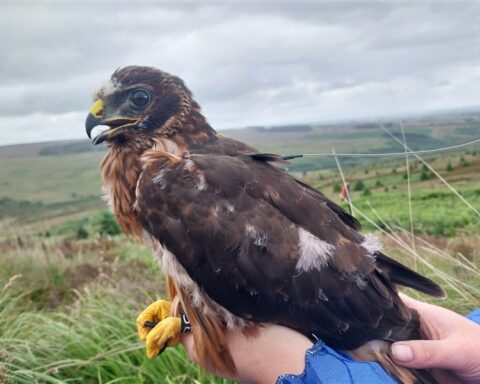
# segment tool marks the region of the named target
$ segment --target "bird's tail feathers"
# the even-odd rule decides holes
[[[421,292],[425,293],[434,297],[438,297],[442,298],[446,297],[446,293],[438,284],[414,271],[405,266],[380,252],[376,252],[375,254],[378,267],[384,272],[388,274],[392,282],[399,285],[412,288]]]
[[[362,361],[376,361],[396,380],[400,383],[407,384],[438,384],[434,377],[426,370],[411,369],[397,365],[393,360],[390,354],[390,347],[391,343],[383,340],[373,340],[356,349],[348,352],[357,360]]]

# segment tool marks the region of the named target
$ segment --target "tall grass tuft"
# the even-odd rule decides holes
[[[161,280],[158,269],[147,264],[134,263],[130,260],[112,259],[111,264],[116,267],[101,274],[93,273],[79,285],[75,278],[57,281],[55,275],[65,276],[65,271],[77,265],[79,273],[91,272],[102,264],[102,260],[94,258],[85,251],[87,242],[83,253],[67,257],[62,252],[48,253],[51,246],[43,247],[34,241],[29,248],[15,247],[5,254],[4,261],[14,274],[7,278],[6,272],[0,274],[0,383],[212,383],[224,383],[228,382],[202,373],[197,366],[192,364],[181,347],[169,348],[158,358],[152,361],[145,357],[145,344],[137,339],[135,323],[137,313],[155,298],[152,294],[156,288],[150,287],[149,292],[141,285],[146,279]],[[69,286],[73,282],[77,284],[61,302],[51,293]],[[130,243],[123,240],[115,246],[114,253],[122,253],[117,247],[131,247]],[[57,250],[61,248],[61,242],[54,245]],[[88,264],[93,267],[89,269],[82,267]],[[54,303],[45,302],[51,299],[55,297]]]

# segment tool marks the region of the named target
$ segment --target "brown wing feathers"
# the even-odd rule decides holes
[[[140,216],[145,227],[174,253],[190,275],[209,296],[238,316],[257,321],[275,322],[289,326],[308,335],[314,333],[332,346],[347,349],[355,348],[374,338],[393,338],[397,332],[413,334],[416,327],[407,325],[411,317],[403,307],[386,275],[396,271],[392,268],[379,273],[376,269],[375,260],[362,246],[363,237],[344,221],[329,207],[327,199],[316,195],[282,171],[265,163],[266,157],[194,155],[181,161],[159,161],[146,170],[141,178],[140,189],[144,192],[138,204]],[[322,268],[299,270],[299,228],[334,246],[331,256]],[[162,206],[161,214],[154,212]],[[317,244],[313,238],[313,251]]]

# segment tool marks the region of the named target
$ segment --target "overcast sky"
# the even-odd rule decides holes
[[[0,2],[0,144],[85,137],[83,123],[90,106],[92,93],[119,67],[131,64],[155,66],[182,77],[193,92],[213,126],[218,129],[263,125],[327,121],[480,106],[480,2],[317,2],[313,3],[289,2],[170,2],[158,3],[137,1],[123,2],[28,2]]]

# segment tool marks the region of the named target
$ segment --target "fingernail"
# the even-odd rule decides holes
[[[393,344],[392,347],[392,354],[395,360],[403,362],[409,362],[413,360],[414,359],[414,355],[413,351],[408,345],[402,344]]]

